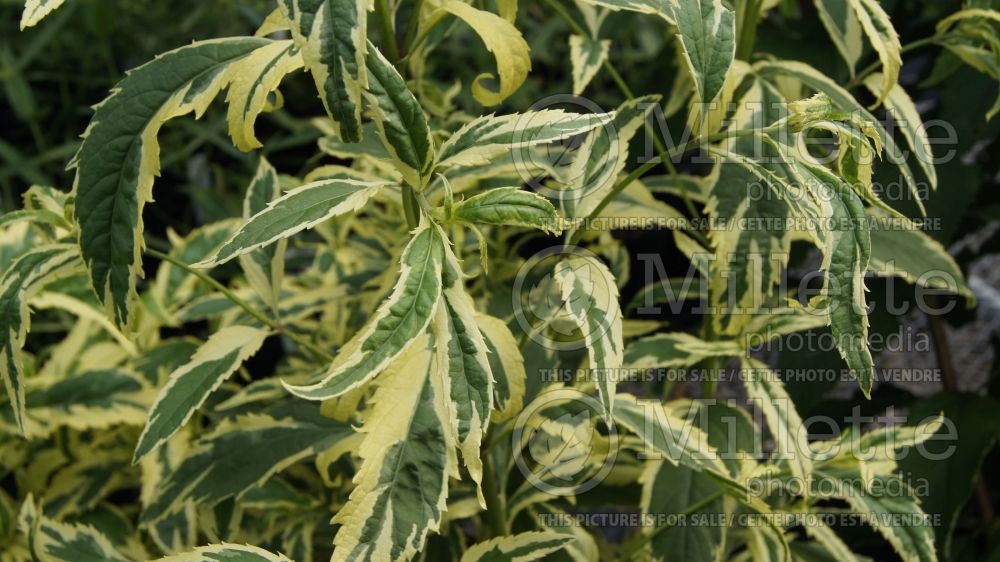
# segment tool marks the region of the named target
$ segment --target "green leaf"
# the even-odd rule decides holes
[[[492,189],[474,196],[456,205],[453,211],[453,219],[466,222],[535,228],[557,235],[561,230],[558,224],[558,214],[552,204],[542,196],[513,187]]]
[[[367,63],[369,84],[365,94],[368,104],[368,113],[376,124],[379,136],[397,168],[407,183],[418,190],[424,187],[430,174],[434,159],[434,148],[425,114],[420,104],[407,87],[405,82],[398,72],[369,41],[367,56]]]
[[[164,443],[182,427],[213,392],[252,355],[256,353],[268,335],[268,331],[242,326],[231,326],[223,328],[211,335],[207,342],[197,350],[191,360],[171,374],[167,383],[161,390],[149,414],[147,422],[136,447],[133,459],[134,464]]]
[[[290,559],[280,554],[276,554],[254,546],[222,543],[197,548],[190,552],[160,558],[153,562],[291,562]]]
[[[733,62],[735,54],[735,14],[724,6],[721,0],[671,0],[672,16],[677,26],[685,60],[694,79],[697,101],[707,104],[713,102],[722,89],[729,68]]]
[[[716,517],[725,512],[725,498],[718,494],[720,487],[714,479],[702,472],[661,460],[648,461],[639,479],[643,487],[641,505],[642,513],[652,515],[654,522],[657,517],[683,513],[691,517]],[[713,562],[722,558],[727,530],[726,526],[710,524],[700,525],[672,525],[654,535],[649,542],[653,560],[661,562],[689,561],[696,562]],[[651,534],[659,530],[655,527],[644,527],[644,532]],[[691,511],[697,505],[698,509]]]
[[[362,427],[365,437],[357,452],[364,461],[354,479],[355,487],[348,502],[335,516],[334,522],[341,525],[334,541],[334,553],[330,562],[407,561],[424,548],[427,533],[438,530],[446,505],[448,477],[458,474],[453,431],[449,426],[448,397],[443,374],[434,364],[436,356],[426,335],[422,335],[379,379],[372,401],[374,405]]]
[[[617,379],[615,372],[622,367],[623,351],[622,313],[620,309],[618,289],[613,275],[604,264],[591,257],[575,256],[557,264],[553,275],[560,290],[562,300],[570,317],[580,329],[588,354],[589,372],[593,374],[604,411],[605,419],[611,418]]]
[[[362,207],[374,193],[384,186],[387,182],[367,182],[349,179],[328,179],[305,184],[286,193],[249,218],[231,238],[211,257],[194,265],[198,267],[209,267],[224,263],[234,258],[251,252],[315,226],[333,217],[356,211]]]
[[[903,135],[913,152],[918,164],[927,178],[932,190],[937,188],[937,175],[932,148],[926,129],[915,104],[908,94],[900,85],[896,84],[891,89],[883,101],[888,112],[892,114],[894,121],[898,124]],[[884,83],[884,79],[878,72],[869,76],[865,81],[865,85],[873,95],[879,95],[880,85]]]
[[[68,244],[60,244],[40,247],[29,251],[13,262],[0,279],[0,330],[5,336],[0,342],[0,372],[12,412],[14,424],[22,434],[25,430],[25,392],[22,378],[23,362],[21,353],[30,325],[29,299],[43,288],[46,283],[77,269],[80,264],[79,254],[76,247]]]
[[[526,376],[523,357],[516,339],[506,323],[495,317],[483,314],[477,314],[476,323],[482,332],[488,349],[488,358],[494,378],[494,400],[495,408],[492,415],[495,422],[504,421],[513,417],[521,411],[526,390]]]
[[[238,497],[252,488],[293,463],[316,453],[351,435],[352,431],[348,425],[321,416],[316,406],[296,400],[287,400],[261,413],[247,414],[225,421],[195,442],[179,464],[168,471],[145,506],[141,519],[145,523],[155,522],[182,511],[189,499],[198,505],[212,506],[228,498]]]
[[[277,41],[258,49],[233,66],[241,70],[231,77],[227,94],[229,133],[236,147],[244,151],[249,151],[263,146],[255,136],[254,127],[257,116],[266,108],[269,98],[286,75],[303,67],[302,58],[292,41]]]
[[[581,95],[591,81],[596,75],[602,66],[607,60],[611,42],[607,40],[598,40],[583,36],[573,34],[569,39],[571,66],[572,64],[573,95]]]
[[[375,376],[401,354],[430,323],[442,293],[442,270],[446,240],[437,226],[424,220],[403,252],[399,277],[389,297],[382,303],[363,329],[347,343],[319,382],[306,386],[285,385],[290,392],[306,399],[323,400],[338,396],[363,384]]]
[[[872,251],[869,269],[879,275],[900,277],[912,284],[928,288],[945,290],[962,295],[971,300],[975,298],[972,292],[965,283],[962,271],[943,245],[921,230],[915,223],[908,221],[899,221],[869,209],[872,227],[870,232]]]
[[[472,120],[450,136],[439,148],[437,168],[442,168],[486,165],[497,157],[518,149],[560,141],[605,125],[611,121],[613,114],[578,114],[556,109],[547,109],[499,116],[493,115],[482,116]]]
[[[472,85],[472,93],[475,99],[485,106],[494,106],[499,104],[521,86],[531,68],[531,62],[528,45],[517,28],[512,23],[501,17],[456,0],[449,0],[442,3],[432,18],[438,18],[449,13],[461,19],[479,35],[489,52],[493,53],[497,62],[497,81],[499,82],[497,91],[492,91],[484,85],[482,81],[495,78],[490,73],[482,73],[477,76]]]
[[[37,24],[42,20],[64,4],[65,0],[26,0],[25,5],[20,22],[20,28],[22,31]]]
[[[546,532],[532,531],[516,535],[497,537],[471,546],[462,555],[460,562],[528,562],[541,559],[566,547],[568,543],[574,540],[572,536],[553,532]]]
[[[361,122],[362,91],[367,84],[366,58],[367,54],[367,11],[372,7],[368,0],[279,0],[278,7],[291,24],[292,36],[313,79],[328,114],[332,119],[338,137],[347,142],[356,142],[362,139]]]
[[[144,204],[152,199],[153,180],[159,169],[159,148],[156,135],[163,123],[171,118],[193,112],[199,117],[214,97],[233,77],[232,71],[236,63],[256,50],[273,44],[271,40],[252,38],[233,38],[198,42],[164,54],[129,73],[97,108],[73,163],[76,167],[74,190],[76,195],[75,216],[80,228],[80,248],[94,287],[110,316],[120,325],[128,324],[135,294],[136,276],[141,272],[142,234],[141,212]]]

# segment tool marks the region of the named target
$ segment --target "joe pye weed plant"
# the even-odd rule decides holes
[[[259,561],[554,560],[859,560],[830,513],[869,527],[904,561],[933,561],[942,552],[918,494],[897,470],[897,453],[922,444],[946,423],[939,414],[904,425],[848,429],[813,440],[776,371],[748,348],[800,331],[829,327],[839,354],[866,398],[874,387],[864,275],[890,276],[974,300],[953,258],[912,220],[938,182],[932,145],[910,93],[898,83],[904,56],[917,49],[935,49],[998,80],[1000,13],[975,0],[941,18],[931,36],[903,45],[878,0],[815,0],[830,47],[851,71],[845,84],[804,63],[755,50],[762,19],[788,16],[796,3],[765,0],[494,0],[278,0],[254,36],[202,40],[167,52],[130,71],[97,106],[72,163],[73,186],[34,186],[24,194],[23,209],[0,216],[3,408],[0,453],[8,485],[0,493],[0,561],[82,561],[193,560]],[[310,84],[326,112],[311,121],[322,133],[308,170],[293,174],[260,155],[238,216],[169,235],[168,245],[145,242],[144,206],[172,196],[154,187],[160,168],[159,130],[171,119],[203,116],[221,98],[233,146],[246,153],[267,148],[254,129],[260,116],[303,101],[280,93],[285,78]],[[634,272],[626,245],[605,227],[636,220],[691,262],[687,280],[656,280],[629,302],[620,296]],[[646,77],[620,72],[610,20],[657,38],[649,63],[678,63],[658,93],[632,91]],[[532,72],[532,48],[519,29],[541,19],[569,58],[566,68]],[[668,298],[704,305],[691,330],[635,314]],[[819,254],[817,286],[799,291],[784,284],[794,243]],[[539,90],[550,98],[517,106],[519,87],[563,74],[573,92]],[[593,510],[641,516],[622,536],[576,516]],[[21,27],[43,26],[62,0],[27,0]],[[700,367],[707,374],[691,400],[664,371]],[[462,84],[452,74],[457,49],[476,51],[477,77]],[[875,168],[891,170],[905,188],[904,205],[882,196]],[[722,372],[736,373],[746,401],[713,401]],[[607,111],[581,97],[605,82],[619,105]],[[686,136],[676,143],[655,125],[684,114]],[[36,339],[30,325],[39,314],[63,327]],[[264,349],[278,359],[249,364]]]

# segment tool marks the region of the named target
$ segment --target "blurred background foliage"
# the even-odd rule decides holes
[[[978,306],[969,309],[954,297],[939,297],[952,311],[934,319],[915,311],[893,316],[884,307],[890,285],[898,302],[913,298],[912,288],[899,280],[871,279],[872,331],[877,334],[909,333],[931,339],[930,350],[883,353],[876,359],[879,368],[941,368],[946,379],[939,385],[878,385],[870,402],[861,399],[853,382],[846,389],[834,383],[785,381],[803,416],[828,415],[843,419],[859,403],[861,415],[877,415],[890,407],[913,414],[943,411],[955,422],[959,441],[957,452],[943,462],[912,458],[901,465],[911,478],[926,478],[930,485],[924,508],[943,517],[937,541],[944,560],[1000,560],[1000,529],[993,511],[1000,493],[1000,460],[993,446],[1000,432],[1000,302],[1000,145],[1000,119],[983,120],[996,95],[996,82],[962,64],[938,47],[930,46],[907,53],[900,81],[915,100],[925,121],[943,120],[954,128],[955,143],[936,147],[938,157],[954,150],[954,156],[938,166],[940,188],[927,196],[927,213],[941,222],[929,233],[952,250],[977,294]],[[125,72],[163,52],[200,39],[252,33],[274,5],[265,0],[72,0],[38,27],[18,31],[22,0],[0,0],[0,213],[20,207],[21,194],[34,183],[70,189],[73,174],[65,169],[91,116],[90,106],[100,101]],[[164,247],[167,227],[184,234],[196,226],[239,214],[243,189],[252,174],[257,156],[236,151],[227,137],[224,113],[218,105],[199,121],[187,118],[172,121],[161,133],[162,175],[155,188],[157,204],[145,208],[146,237],[152,247]],[[610,60],[636,94],[658,93],[667,98],[678,70],[671,38],[659,20],[613,13],[602,29],[612,44]],[[266,145],[262,151],[282,173],[297,175],[331,159],[315,149],[320,132],[310,125],[310,118],[323,112],[309,79],[298,72],[282,85],[285,107],[261,117],[257,133]],[[497,111],[524,110],[540,98],[571,90],[567,24],[544,2],[522,0],[517,23],[532,47],[533,70],[524,86]],[[756,55],[805,61],[845,85],[851,78],[817,17],[811,1],[785,0],[766,17],[757,34]],[[452,34],[431,61],[430,80],[443,90],[457,81],[467,84],[481,68],[493,68],[492,58],[471,34]],[[933,34],[935,21],[963,7],[959,0],[884,0],[904,44]],[[632,256],[632,272],[641,272],[644,266],[633,258],[642,252],[662,255],[669,275],[685,273],[687,266],[668,236],[654,232],[617,232]],[[769,359],[782,369],[843,366],[836,351],[786,350]],[[585,94],[603,108],[613,108],[624,98],[609,73],[600,72]],[[877,559],[881,552],[877,536],[859,528],[849,542],[861,552],[870,543]],[[483,112],[464,88],[455,101],[469,114]],[[626,302],[643,283],[638,274],[622,293]],[[667,120],[676,135],[683,128],[683,115]],[[1000,10],[1000,1],[977,0],[970,3]],[[876,180],[888,185],[898,180],[882,172]],[[693,319],[669,318],[671,324],[681,326]],[[691,163],[681,163],[682,171],[698,171]],[[869,51],[862,65],[876,59]]]

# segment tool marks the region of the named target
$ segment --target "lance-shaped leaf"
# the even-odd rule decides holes
[[[744,382],[748,398],[762,410],[773,438],[778,458],[787,462],[793,476],[801,482],[808,482],[812,472],[812,459],[808,439],[808,433],[795,407],[794,403],[788,395],[781,380],[767,365],[755,359],[744,357],[742,363]]]
[[[379,373],[407,348],[429,324],[442,293],[442,267],[446,242],[440,229],[425,219],[402,253],[400,275],[390,295],[379,307],[362,331],[344,346],[327,372],[318,383],[306,386],[285,385],[291,393],[306,399],[323,400],[338,396],[363,384]]]
[[[735,38],[735,17],[733,12],[724,6],[721,0],[672,0],[670,4],[672,8],[673,18],[677,26],[684,56],[694,81],[698,101],[708,104],[714,101],[722,89],[728,70],[734,59],[736,43]]]
[[[821,21],[838,51],[847,64],[852,76],[854,75],[856,66],[862,54],[864,48],[861,25],[848,2],[841,0],[813,0]]]
[[[473,545],[463,553],[460,562],[528,562],[542,559],[566,547],[574,538],[570,535],[547,531],[532,531],[515,535],[498,537]]]
[[[227,94],[229,133],[236,147],[244,151],[249,151],[263,146],[255,136],[254,127],[258,115],[265,109],[269,97],[276,89],[285,76],[303,66],[302,58],[291,40],[279,41],[258,49],[237,63],[240,72],[232,75]]]
[[[581,95],[587,86],[607,60],[611,40],[598,40],[574,34],[570,36],[569,41],[573,86],[573,95]]]
[[[701,472],[661,460],[652,460],[647,463],[638,480],[642,485],[641,510],[652,517],[683,513],[696,517],[705,517],[725,513],[725,498],[719,494],[719,485],[713,478]],[[677,525],[667,527],[661,531],[656,528],[647,528],[650,535],[649,550],[652,555],[651,559],[660,562],[699,561],[721,560],[727,529],[725,525]]]
[[[872,46],[878,54],[882,67],[882,88],[877,94],[876,106],[882,103],[897,83],[899,74],[902,64],[900,39],[892,24],[888,15],[877,0],[847,0]]]
[[[249,282],[256,292],[274,311],[279,308],[279,298],[284,275],[285,254],[288,242],[284,239],[271,246],[261,248],[240,256],[240,264]],[[281,194],[278,173],[263,156],[259,163],[254,177],[250,184],[244,197],[243,218],[247,220],[264,211],[268,205],[278,199]]]
[[[260,348],[268,334],[267,331],[244,326],[229,326],[221,329],[212,335],[204,345],[197,350],[191,360],[171,374],[167,383],[161,390],[149,414],[149,418],[136,446],[133,463],[137,462],[162,444],[181,428],[208,397],[220,385]]]
[[[42,20],[64,4],[65,0],[26,0],[25,5],[20,22],[20,28],[22,31],[37,24]]]
[[[160,558],[153,562],[291,562],[290,559],[281,554],[274,553],[255,546],[225,543],[221,543],[197,548],[193,551]]]
[[[898,125],[921,169],[924,173],[932,189],[937,189],[937,175],[934,156],[926,129],[914,102],[906,91],[899,85],[895,84],[883,101],[887,110],[892,114],[894,120]],[[884,79],[878,72],[869,76],[865,81],[866,86],[875,96],[879,95]]]
[[[377,190],[384,186],[386,182],[369,182],[339,178],[312,182],[293,189],[270,203],[261,211],[249,218],[231,238],[210,258],[194,265],[198,267],[209,267],[223,263],[315,226],[333,217],[359,210]]]
[[[591,257],[575,256],[556,265],[555,280],[559,287],[564,305],[569,315],[579,328],[588,354],[590,372],[594,377],[606,418],[610,419],[614,400],[617,378],[614,372],[622,367],[624,346],[618,289],[613,275],[604,264]]]
[[[112,318],[121,326],[128,322],[135,290],[136,276],[141,272],[142,232],[141,212],[145,203],[151,200],[153,179],[159,170],[159,148],[156,135],[163,123],[172,118],[192,112],[200,115],[222,87],[232,79],[231,70],[236,63],[257,49],[273,44],[271,40],[254,38],[234,38],[199,42],[164,54],[129,73],[97,108],[73,162],[76,167],[74,190],[76,194],[75,216],[80,228],[79,243],[94,288]]]
[[[452,219],[473,223],[480,223],[509,226],[518,226],[538,229],[555,234],[561,230],[558,224],[558,216],[555,208],[547,199],[534,193],[522,190],[516,187],[505,187],[492,189],[474,196],[456,205],[453,211]]]
[[[361,141],[361,102],[363,89],[367,86],[367,74],[365,62],[367,50],[367,10],[371,8],[371,0],[278,0],[278,7],[291,24],[292,37],[301,52],[306,66],[312,75],[324,105],[333,122],[339,138],[347,142]]]
[[[226,421],[194,443],[180,464],[170,469],[145,506],[141,521],[151,523],[182,511],[189,499],[198,505],[212,506],[226,499],[241,495],[291,464],[325,449],[352,434],[351,428],[347,425],[322,416],[315,405],[289,399],[261,413],[246,414]]]
[[[909,221],[900,221],[869,209],[868,213],[871,220],[871,241],[872,253],[868,269],[880,275],[900,277],[915,285],[936,289],[942,289],[974,299],[974,295],[965,282],[962,271],[943,245],[921,230],[917,224]]]
[[[863,393],[868,397],[873,383],[873,361],[867,344],[868,330],[867,308],[865,298],[864,274],[867,270],[871,255],[871,241],[867,217],[861,201],[851,188],[825,169],[816,166],[797,164],[796,169],[812,177],[806,181],[827,191],[824,196],[830,204],[832,230],[827,231],[823,262],[820,268],[827,273],[822,291],[829,311],[831,331],[839,351],[853,374],[857,377]]]
[[[52,520],[38,512],[30,493],[22,506],[18,521],[19,530],[27,536],[28,545],[34,560],[41,562],[132,562],[129,558],[120,553],[112,544],[109,538],[88,525],[65,523]]]
[[[608,8],[615,11],[623,10],[652,15],[656,15],[673,24],[672,16],[672,12],[669,8],[669,2],[662,0],[580,0],[584,3]]]
[[[632,342],[626,347],[624,355],[624,364],[630,368],[672,368],[692,366],[710,357],[736,356],[742,354],[742,346],[735,341],[705,341],[686,333],[676,332],[655,335]]]
[[[335,516],[334,522],[341,525],[334,541],[334,553],[331,562],[406,561],[423,549],[427,534],[438,529],[442,515],[446,508],[448,475],[457,475],[454,435],[449,423],[447,388],[428,337],[422,334],[410,349],[396,360],[380,380],[372,400],[374,405],[362,428],[365,437],[358,450],[363,462],[354,479],[355,487],[348,502]]]
[[[556,109],[547,109],[499,116],[491,115],[479,117],[469,122],[449,137],[438,149],[438,168],[485,165],[497,157],[518,149],[560,141],[608,124],[614,114],[578,114]]]
[[[0,341],[0,372],[12,410],[14,423],[20,431],[24,431],[25,392],[22,377],[23,364],[21,353],[30,324],[28,302],[31,296],[39,292],[45,283],[73,271],[81,265],[77,247],[66,244],[39,247],[30,251],[16,260],[0,279],[0,331],[3,335]]]
[[[483,334],[488,350],[490,369],[494,377],[494,410],[492,416],[495,421],[503,421],[509,419],[521,411],[526,390],[526,376],[523,357],[516,339],[505,322],[495,317],[479,313],[476,322]]]
[[[368,104],[367,110],[376,125],[379,136],[404,180],[415,189],[422,189],[430,173],[434,158],[434,149],[426,116],[420,104],[407,87],[405,82],[398,72],[369,41],[367,63],[369,84],[365,94]]]
[[[474,301],[466,291],[460,263],[447,244],[444,249],[443,278],[443,295],[432,326],[438,366],[441,370],[448,395],[449,416],[464,462],[477,486],[481,483],[483,471],[480,449],[489,424],[494,399],[493,390],[494,380],[486,341],[477,324]],[[485,507],[481,491],[477,489],[481,504]]]
[[[494,91],[484,85],[482,81],[494,79],[493,75],[486,73],[478,74],[472,85],[472,93],[475,99],[485,106],[494,106],[499,104],[517,90],[525,80],[531,68],[531,60],[529,54],[529,47],[518,29],[509,21],[492,13],[476,8],[467,3],[455,0],[449,0],[442,3],[439,8],[431,17],[440,18],[448,12],[464,21],[479,35],[489,52],[493,54],[497,63],[497,73],[498,89]]]

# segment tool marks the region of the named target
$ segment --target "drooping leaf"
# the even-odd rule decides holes
[[[332,118],[338,137],[347,142],[361,141],[361,103],[363,89],[367,86],[366,56],[367,52],[367,12],[373,4],[367,0],[280,0],[277,5],[286,19],[290,21],[293,40],[301,52],[306,66],[313,77],[328,115]]]
[[[882,100],[886,108],[892,115],[912,151],[914,157],[927,178],[932,190],[937,188],[937,175],[934,156],[926,128],[914,103],[907,92],[896,83]],[[878,72],[867,77],[864,84],[874,95],[878,96],[885,79]]]
[[[274,310],[279,309],[279,301],[285,268],[285,255],[288,242],[282,239],[272,246],[268,246],[240,256],[240,264],[251,285],[257,293]],[[244,197],[243,217],[246,221],[261,212],[281,196],[278,173],[263,156]]]
[[[22,31],[37,24],[42,20],[64,4],[65,0],[26,0],[25,5],[20,22],[20,28]]]
[[[254,127],[257,117],[265,108],[269,97],[285,76],[303,66],[302,57],[291,41],[276,41],[271,44],[256,50],[238,63],[241,72],[234,74],[231,78],[227,93],[229,133],[236,147],[244,151],[249,151],[263,146],[255,136]]]
[[[557,211],[548,200],[541,196],[515,187],[493,189],[476,195],[456,205],[452,215],[454,219],[468,222],[510,226],[519,226],[538,229],[555,234],[560,232]]]
[[[363,329],[347,343],[319,382],[305,386],[286,385],[289,391],[303,398],[319,400],[335,397],[360,386],[375,376],[401,354],[430,323],[442,292],[442,274],[445,240],[440,228],[424,220],[402,253],[400,275],[389,297],[382,303]]]
[[[208,267],[224,263],[236,257],[253,251],[312,227],[330,218],[360,209],[377,190],[384,186],[386,182],[366,182],[348,179],[330,179],[316,181],[291,190],[269,204],[261,211],[249,218],[231,238],[211,257],[195,265],[199,267]]]
[[[736,46],[735,33],[735,16],[732,10],[725,7],[721,0],[671,0],[672,16],[677,26],[685,60],[693,77],[698,101],[707,104],[712,103],[722,89],[728,70],[734,59]]]
[[[846,63],[853,77],[858,62],[863,52],[862,30],[861,25],[848,2],[841,0],[813,0],[821,21],[829,34],[830,38]]]
[[[25,390],[22,378],[23,364],[21,353],[28,332],[30,320],[28,302],[31,296],[41,290],[44,284],[78,268],[80,264],[79,252],[73,245],[47,245],[30,251],[16,260],[0,279],[0,330],[3,334],[0,344],[0,371],[8,399],[12,409],[14,422],[19,431],[24,431]]]
[[[877,96],[876,106],[882,103],[896,85],[902,64],[900,39],[892,24],[888,15],[877,0],[847,0],[873,48],[878,54],[882,67],[882,86]]]
[[[159,171],[159,148],[156,136],[164,121],[192,112],[200,116],[218,92],[232,79],[238,62],[257,50],[273,44],[271,40],[255,38],[232,38],[199,42],[166,53],[129,73],[97,108],[75,159],[75,216],[80,228],[80,248],[97,294],[116,323],[123,326],[129,322],[137,275],[141,274],[142,230],[141,208],[152,198],[152,184]]]
[[[229,326],[221,329],[213,334],[204,345],[197,350],[191,360],[171,374],[167,383],[161,390],[149,414],[149,418],[136,446],[133,463],[137,462],[166,441],[182,427],[215,389],[240,367],[245,360],[257,352],[267,335],[268,331],[242,326]]]
[[[342,525],[335,538],[332,562],[407,561],[423,549],[428,532],[437,530],[446,507],[448,475],[457,474],[454,433],[449,424],[446,385],[427,336],[422,334],[413,345],[379,378],[371,409],[361,430],[366,435],[358,451],[363,463],[354,479],[355,487],[348,502],[336,515],[334,521]]]
[[[472,84],[472,93],[476,100],[485,106],[498,105],[520,87],[531,68],[528,45],[517,28],[510,22],[501,17],[456,0],[447,0],[441,4],[439,10],[454,15],[464,21],[479,35],[486,47],[496,57],[498,89],[494,91],[484,86],[483,81],[494,78],[490,73],[480,73]],[[441,17],[442,14],[431,17]]]
[[[611,419],[617,380],[615,373],[622,365],[624,349],[622,327],[622,314],[620,309],[618,289],[613,275],[604,264],[591,257],[575,256],[557,264],[554,276],[567,311],[580,330],[588,355],[590,372],[597,387],[605,417]]]

